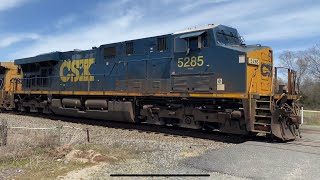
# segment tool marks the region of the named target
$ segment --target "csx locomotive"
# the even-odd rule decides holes
[[[299,134],[299,127],[300,121],[298,97],[295,91],[295,72],[288,68],[288,79],[287,88],[277,87],[277,68],[273,67],[273,54],[271,48],[259,45],[245,45],[242,38],[234,28],[222,25],[210,25],[203,28],[196,28],[170,34],[110,44],[105,44],[85,51],[77,50],[65,52],[54,52],[16,60],[12,63],[0,63],[2,91],[0,97],[0,106],[8,110],[24,111],[28,112],[54,114],[114,121],[122,121],[134,123],[144,123],[160,125],[169,125],[195,129],[218,130],[222,132],[238,134],[256,134],[261,133],[285,140],[295,139]]]

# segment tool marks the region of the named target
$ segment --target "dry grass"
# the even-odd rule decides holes
[[[59,145],[59,138],[58,134],[56,130],[38,130],[18,129],[9,129],[8,132],[8,144],[14,145],[18,144],[22,144],[26,146],[31,146],[46,147],[55,146]]]
[[[66,156],[72,151],[77,150],[81,152],[75,158],[81,158],[83,159],[88,158],[88,152],[93,151],[101,155],[94,159],[97,162],[106,162],[113,164],[132,158],[135,158],[140,152],[128,149],[120,146],[116,144],[114,145],[105,146],[97,144],[87,144],[71,146],[54,147],[52,146],[42,146],[26,144],[22,145],[10,145],[0,148],[0,171],[10,169],[14,172],[20,172],[18,173],[14,173],[9,176],[2,178],[27,179],[43,179],[44,177],[47,179],[54,179],[59,176],[63,176],[72,171],[97,164],[90,161],[66,161]]]
[[[70,144],[59,146],[59,137],[56,131],[48,130],[50,131],[37,131],[21,129],[17,130],[12,129],[8,131],[8,139],[7,146],[0,147],[0,179],[45,179],[54,179],[59,176],[63,176],[71,171],[94,165],[100,162],[116,163],[126,159],[135,157],[135,155],[140,153],[124,147],[117,143],[112,145],[105,146],[97,144],[86,144],[83,142]],[[66,156],[76,149],[78,153],[76,158],[93,158],[88,156],[94,154],[94,162],[90,159],[86,161],[70,161],[66,159]],[[11,171],[8,174],[7,171]]]
[[[19,173],[13,174],[13,177],[3,177],[3,178],[26,179],[40,179],[44,177],[48,179],[53,179],[70,171],[87,166],[92,165],[89,163],[76,163],[74,162],[66,163],[60,159],[70,150],[66,148],[63,152],[57,150],[57,148],[49,146],[43,146],[21,145],[8,145],[8,146],[0,148],[0,171],[8,169],[17,170],[14,172],[21,172]]]
[[[87,151],[92,150],[108,156],[111,157],[108,162],[110,163],[114,163],[125,160],[130,159],[137,158],[142,152],[142,150],[131,149],[119,143],[114,143],[114,144],[106,146],[107,145],[95,144],[81,144],[75,145],[75,149],[78,149],[82,151]],[[115,159],[112,157],[116,157],[117,160],[113,160]]]

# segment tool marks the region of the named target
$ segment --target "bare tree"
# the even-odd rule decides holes
[[[298,92],[303,95],[302,101],[306,108],[316,109],[320,108],[319,103],[320,105],[320,96],[318,92],[320,91],[320,43],[310,48],[303,51],[285,51],[280,55],[281,63],[282,65],[290,68],[296,71],[297,75],[296,79]]]
[[[320,94],[317,92],[320,92],[320,82],[314,80],[315,78],[311,76],[305,78],[302,84],[302,96],[303,94],[302,102],[307,109],[311,109],[320,110]]]
[[[314,76],[316,78],[320,80],[320,44],[316,44],[318,45],[315,45],[311,48],[306,51],[307,53],[307,60],[309,61],[310,65],[310,71]]]
[[[305,77],[306,76],[309,64],[308,60],[307,59],[308,55],[303,51],[296,52],[290,51],[283,51],[285,52],[281,53],[279,57],[283,66],[285,66],[295,71],[296,73],[296,84],[297,90],[299,93],[301,89],[300,89],[302,82]]]
[[[281,61],[281,63],[285,66],[289,67],[289,68],[293,69],[294,65],[295,57],[295,52],[291,51],[285,51],[281,53],[279,57]]]

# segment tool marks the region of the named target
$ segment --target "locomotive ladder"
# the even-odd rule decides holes
[[[272,96],[261,96],[260,99],[256,100],[255,109],[255,116],[253,124],[254,128],[253,127],[253,132],[271,134],[271,130],[272,112],[272,100],[273,102]]]
[[[272,116],[274,103],[273,105],[274,98],[275,86],[276,81],[274,81],[276,78],[276,72],[274,68],[272,71],[271,80],[270,95],[259,96],[261,97],[255,101],[257,102],[254,105],[254,115],[253,128],[253,132],[269,134],[272,134],[272,126],[271,128],[272,120]]]

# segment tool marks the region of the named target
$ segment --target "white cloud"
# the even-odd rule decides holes
[[[0,39],[0,48],[8,47],[16,43],[21,42],[27,40],[36,40],[40,38],[41,37],[37,34],[32,33],[28,33],[26,34],[16,34],[6,35],[1,38]]]
[[[58,20],[56,24],[55,23],[55,27],[59,29],[67,25],[72,23],[77,20],[77,16],[73,14],[69,15],[68,15]]]
[[[183,3],[180,3],[183,5],[180,7],[180,11],[184,12],[188,11],[192,12],[195,11],[200,10],[203,8],[195,9],[195,8],[199,7],[199,6],[216,4],[231,1],[229,0],[195,0],[197,1],[193,0],[189,0]]]
[[[320,36],[320,24],[319,20],[320,14],[316,5],[303,8],[298,7],[293,10],[286,10],[289,2],[296,5],[303,2],[294,0],[290,1],[285,1],[271,0],[267,3],[253,0],[249,1],[235,1],[217,5],[208,1],[194,1],[195,3],[186,6],[182,6],[165,1],[157,4],[159,6],[153,8],[154,2],[148,0],[145,4],[137,3],[133,5],[127,6],[130,1],[123,0],[116,3],[107,5],[99,4],[99,10],[94,11],[97,21],[89,24],[85,24],[81,27],[68,28],[64,33],[52,35],[43,35],[37,39],[35,43],[29,45],[18,53],[9,55],[12,58],[18,58],[28,56],[32,56],[46,52],[57,51],[67,51],[73,49],[86,49],[103,44],[169,33],[188,28],[213,23],[219,23],[232,26],[240,30],[240,34],[244,34],[245,39],[251,42],[262,42],[272,40],[278,41],[292,39],[298,40],[307,37],[311,37]],[[182,8],[182,11],[174,11],[173,13],[165,10],[167,8]],[[73,18],[61,20],[60,24],[74,22]],[[154,12],[161,6],[165,6],[159,9],[165,9],[159,14]],[[192,9],[196,6],[198,10],[191,13],[187,9]],[[224,0],[218,0],[212,2],[224,2]],[[154,18],[151,20],[145,20],[151,17]]]
[[[112,21],[102,21],[93,25],[83,26],[83,28],[76,28],[64,33],[57,35],[52,35],[42,36],[38,39],[36,43],[32,44],[19,52],[11,55],[11,59],[19,58],[27,56],[32,56],[43,53],[47,52],[58,51],[66,51],[74,49],[86,49],[106,43],[108,43],[135,37],[136,33],[130,34],[128,32],[134,24],[141,20],[142,15],[139,9],[133,8],[117,18]]]
[[[4,11],[10,9],[21,5],[27,1],[28,0],[0,0],[0,11]]]
[[[313,7],[308,8],[300,9],[295,11],[284,14],[277,14],[262,18],[246,21],[250,24],[255,25],[253,29],[249,30],[248,31],[245,36],[248,39],[252,41],[261,40],[283,40],[292,38],[294,39],[311,37],[316,35],[320,35],[320,26],[318,25],[320,22],[320,18],[319,20],[320,15],[319,8]],[[257,26],[264,26],[267,28],[263,29],[257,28]],[[254,31],[255,28],[259,29],[261,31]]]
[[[113,23],[120,28],[128,28],[130,24],[131,26],[132,24],[132,22],[136,22],[140,20],[143,16],[143,14],[139,11],[142,10],[138,8],[134,8],[132,9],[131,9],[121,16],[116,19],[115,19]]]

